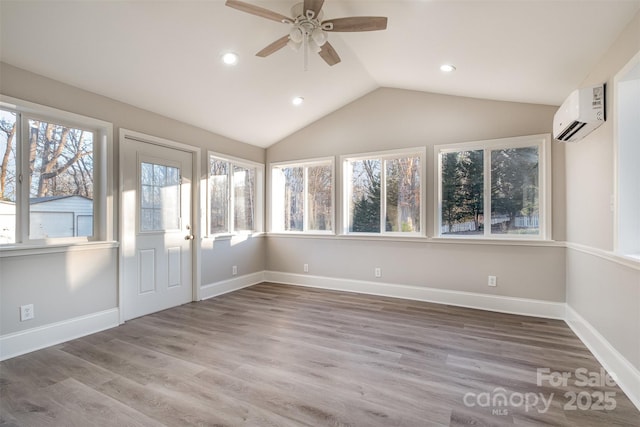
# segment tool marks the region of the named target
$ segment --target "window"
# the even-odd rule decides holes
[[[0,238],[0,244],[18,244],[22,243],[41,244],[106,239],[106,226],[107,202],[103,199],[106,192],[106,177],[100,180],[101,171],[106,170],[107,153],[106,146],[111,137],[111,125],[104,122],[14,99],[3,97],[0,103]]]
[[[550,210],[547,187],[550,183],[547,175],[549,168],[548,154],[549,136],[524,137],[436,147],[438,164],[438,226],[438,236],[536,238],[547,238],[549,222],[546,217]]]
[[[334,198],[333,159],[324,159],[300,163],[272,165],[271,191],[272,195],[271,213],[271,232],[298,232],[321,233],[334,232],[334,213],[333,202]]]
[[[422,182],[424,159],[423,150],[410,150],[399,152],[389,152],[356,157],[345,158],[343,162],[345,182],[345,233],[370,233],[385,234],[390,233],[409,234],[422,234],[423,211],[422,198]]]
[[[242,160],[225,158],[210,152],[209,157],[209,231],[210,235],[246,232],[260,231],[262,227],[262,199],[261,194],[263,169],[263,165]]]
[[[617,151],[617,178],[616,182],[617,210],[616,220],[617,224],[617,240],[616,249],[619,254],[633,257],[640,260],[640,170],[637,162],[640,157],[640,145],[637,140],[640,133],[640,122],[638,118],[640,111],[640,52],[616,75],[614,84],[616,92],[615,97],[616,102],[614,115]]]
[[[142,161],[140,165],[140,214],[140,231],[144,232],[170,230],[178,230],[180,226],[180,169],[176,166],[171,166]]]

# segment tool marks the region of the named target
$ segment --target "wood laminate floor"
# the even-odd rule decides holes
[[[116,328],[2,362],[0,366],[0,424],[24,426],[323,426],[433,426],[466,425],[640,426],[640,413],[617,386],[581,386],[582,374],[600,377],[600,365],[564,322],[411,301],[264,283],[202,302],[188,304],[134,320]],[[545,380],[537,386],[538,368],[571,375],[565,387]]]

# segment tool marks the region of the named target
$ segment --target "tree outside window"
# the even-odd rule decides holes
[[[281,232],[297,232],[324,233],[333,231],[334,216],[333,201],[333,160],[328,159],[292,164],[281,164],[272,166],[272,211],[272,231]]]
[[[510,140],[489,141],[485,144],[477,143],[470,149],[459,149],[449,146],[444,146],[438,151],[439,171],[439,236],[525,236],[542,237],[544,224],[541,193],[545,189],[541,186],[542,172],[541,164],[543,160],[542,149],[547,138],[523,137]]]
[[[22,174],[28,187],[29,227],[28,239],[37,239],[84,236],[90,238],[93,234],[94,165],[94,131],[27,117],[14,111],[0,110],[0,198],[0,243],[15,243],[17,235],[16,227],[20,209],[17,198],[18,192],[18,177]],[[21,136],[20,125],[22,120],[26,121],[26,131]],[[24,160],[21,164],[18,159],[18,151]]]
[[[259,213],[259,196],[258,198],[260,170],[259,166],[240,161],[226,159],[210,154],[209,159],[209,232],[214,235],[228,233],[256,231],[259,227],[257,220]]]
[[[363,158],[348,159],[345,164],[348,175],[347,187],[348,201],[348,232],[353,233],[421,233],[421,174],[422,164],[420,154],[416,153],[409,154],[388,154],[384,156]]]

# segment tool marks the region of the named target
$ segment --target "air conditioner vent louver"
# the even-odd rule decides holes
[[[586,124],[587,123],[576,121],[574,121],[567,127],[565,131],[556,138],[557,139],[561,141],[568,141],[582,129]]]
[[[577,141],[583,138],[602,124],[605,120],[605,85],[598,85],[577,90],[571,93],[567,99],[558,110],[554,116],[553,129],[554,138],[562,142]]]

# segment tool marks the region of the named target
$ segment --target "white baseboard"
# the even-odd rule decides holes
[[[0,336],[0,360],[4,360],[81,337],[115,327],[119,325],[119,308],[110,309],[102,311],[22,331]]]
[[[592,325],[571,307],[567,305],[567,313],[565,321],[578,337],[613,378],[636,407],[640,410],[640,372],[603,337]]]
[[[203,300],[247,287],[264,282],[264,271],[253,273],[214,283],[202,286],[199,291],[198,299]]]
[[[270,271],[265,271],[264,277],[266,281],[285,284],[336,290],[429,302],[508,313],[565,320],[565,303],[475,293],[405,285],[335,278]]]

